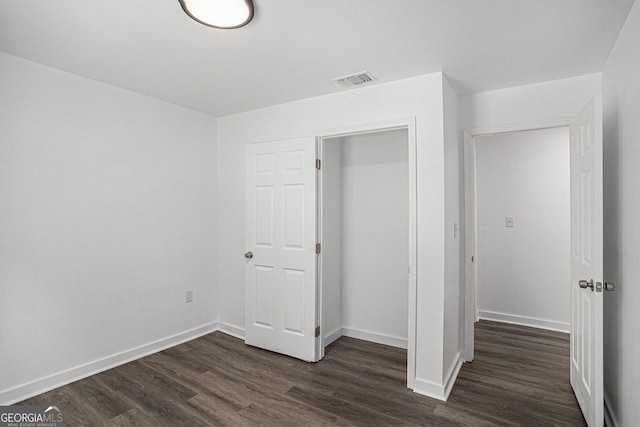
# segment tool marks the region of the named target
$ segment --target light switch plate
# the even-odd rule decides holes
[[[509,228],[513,228],[514,226],[514,221],[513,217],[505,217],[505,227]]]

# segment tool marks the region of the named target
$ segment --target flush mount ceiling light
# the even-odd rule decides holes
[[[252,0],[178,0],[186,14],[199,23],[216,28],[227,29],[239,28],[247,24],[253,19],[254,13],[254,6]]]

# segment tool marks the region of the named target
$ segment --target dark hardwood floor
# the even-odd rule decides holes
[[[26,405],[62,405],[67,426],[134,425],[148,426],[267,425],[418,425],[435,426],[464,425],[475,426],[498,425],[561,425],[584,426],[584,421],[569,384],[568,335],[558,333],[498,323],[482,321],[476,324],[476,359],[464,365],[448,401],[443,402],[413,393],[406,388],[406,351],[346,337],[341,338],[327,348],[325,359],[315,365],[247,346],[242,341],[217,332],[40,395],[20,403]]]

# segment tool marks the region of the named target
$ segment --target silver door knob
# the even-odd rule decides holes
[[[604,287],[605,291],[614,291],[615,289],[615,284],[611,282],[604,282]]]
[[[589,288],[590,288],[592,292],[594,289],[594,284],[593,279],[591,279],[588,281],[584,280],[580,280],[579,283],[580,288],[584,289]]]
[[[253,253],[251,251],[244,253],[244,257],[247,259],[252,259],[253,257]]]

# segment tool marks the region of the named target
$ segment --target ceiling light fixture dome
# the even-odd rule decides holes
[[[254,7],[253,0],[178,0],[186,14],[199,23],[215,28],[228,29],[238,28],[248,24],[253,19],[254,13]]]

